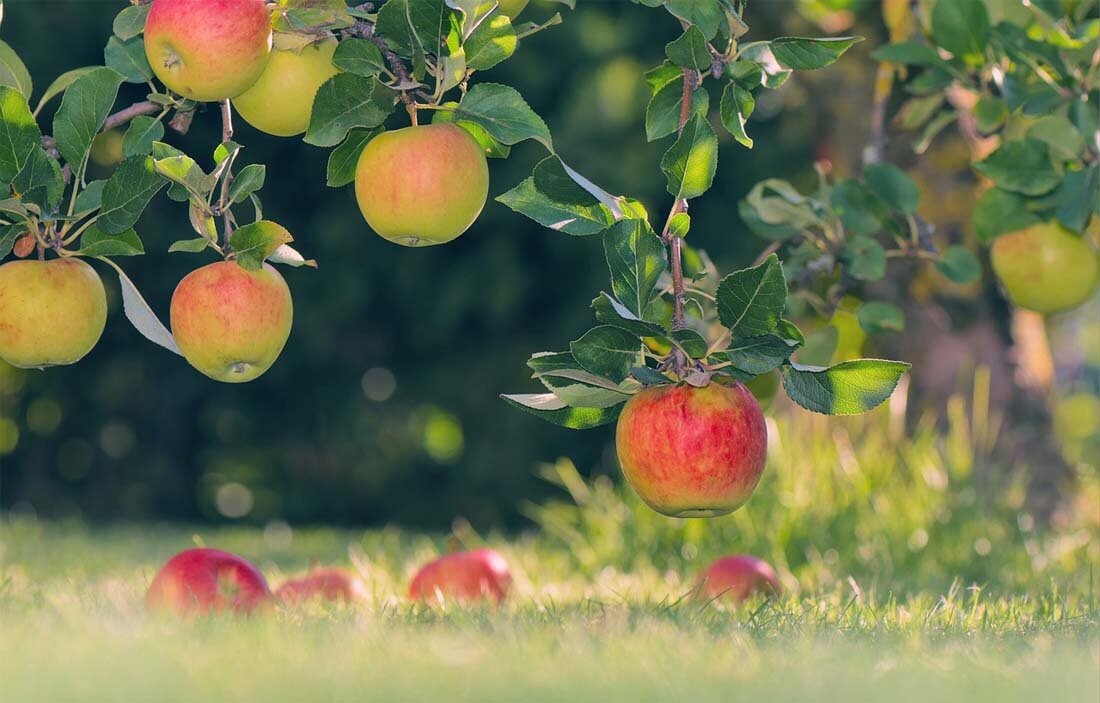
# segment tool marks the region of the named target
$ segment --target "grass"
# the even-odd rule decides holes
[[[459,520],[451,536],[417,534],[393,528],[363,532],[312,528],[195,528],[149,525],[97,527],[0,518],[0,701],[542,701],[821,700],[1097,701],[1100,697],[1100,607],[1097,602],[1100,531],[1095,477],[1083,473],[1074,499],[1044,528],[1024,508],[1020,472],[989,459],[997,440],[995,417],[963,413],[957,403],[945,430],[922,422],[909,438],[899,433],[896,408],[844,422],[781,412],[773,423],[769,470],[758,493],[744,510],[726,519],[678,521],[657,516],[607,477],[585,482],[566,459],[543,467],[544,476],[562,486],[562,501],[527,507],[535,528],[519,535],[483,537]],[[372,596],[354,607],[309,606],[245,619],[229,617],[192,622],[147,616],[141,604],[147,583],[164,559],[197,541],[240,553],[258,565],[273,583],[318,562],[351,565],[361,573]],[[413,569],[455,543],[470,547],[488,543],[504,552],[514,570],[515,590],[503,607],[416,608],[402,597]],[[688,598],[694,574],[718,554],[752,552],[776,564],[788,593],[777,601],[756,600],[737,610]]]

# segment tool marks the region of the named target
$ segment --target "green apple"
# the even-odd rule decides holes
[[[275,136],[288,137],[304,133],[309,125],[315,96],[320,86],[341,71],[331,62],[339,41],[331,37],[316,43],[313,38],[279,33],[275,38],[275,48],[265,70],[251,88],[232,100],[238,113],[243,119],[258,130]]]
[[[187,275],[178,285],[173,295],[170,310],[172,334],[183,355],[192,366],[214,380],[237,383],[254,380],[271,367],[284,347],[292,327],[293,309],[290,291],[282,276],[267,263],[259,271],[249,271],[230,260],[205,266]]]
[[[171,90],[186,98],[202,102],[218,102],[238,96],[250,87],[262,74],[269,58],[272,46],[271,17],[264,0],[153,0],[145,25],[144,38],[146,54],[153,72]]]
[[[410,247],[425,246],[449,242],[464,233],[477,218],[486,203],[489,181],[487,161],[483,149],[467,131],[451,123],[436,123],[383,133],[368,143],[358,162],[355,181],[357,199],[364,218],[374,231],[387,240]]]
[[[85,356],[97,343],[105,327],[107,305],[104,287],[100,278],[88,264],[78,259],[62,259],[13,261],[0,266],[0,357],[13,366],[24,368],[37,368],[73,364]]]
[[[992,266],[1012,302],[1020,307],[1043,313],[1053,313],[1072,309],[1087,300],[1096,288],[1098,277],[1097,253],[1084,238],[1070,231],[1056,221],[1033,225],[1024,229],[996,237],[991,247]]]

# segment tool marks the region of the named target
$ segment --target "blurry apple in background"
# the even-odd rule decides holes
[[[170,312],[172,333],[183,355],[192,366],[214,380],[233,383],[251,381],[266,372],[279,356],[289,336],[293,318],[293,306],[289,288],[280,274],[266,262],[259,271],[248,271],[231,260],[205,266],[187,275],[178,285],[172,297]]]
[[[105,327],[107,304],[104,286],[97,273],[84,261],[73,258],[64,259],[11,261],[0,266],[0,357],[13,366],[21,368],[41,368],[75,363],[87,354],[99,340]]]
[[[437,123],[386,132],[372,139],[364,149],[357,166],[355,184],[357,199],[364,217],[374,231],[387,240],[410,247],[427,246],[451,241],[466,231],[478,217],[487,201],[489,180],[485,151],[467,131],[451,123]]]
[[[730,386],[711,383],[701,389],[687,384],[650,387],[631,397],[624,406],[617,423],[616,446],[620,465],[627,482],[648,505],[662,514],[677,517],[706,517],[727,514],[742,506],[752,494],[765,467],[767,444],[767,430],[760,406],[751,393],[740,383]]]
[[[274,49],[264,72],[248,90],[232,100],[241,118],[257,129],[274,136],[289,137],[304,133],[309,126],[315,97],[320,86],[341,71],[331,62],[339,41],[330,37],[317,42],[314,36],[278,33],[275,37]]]
[[[1098,278],[1098,254],[1083,237],[1072,232],[1056,221],[1032,225],[1024,229],[996,237],[991,246],[991,259],[993,268],[1013,303],[1021,307],[1042,313],[1053,313],[1069,310],[1085,302],[1095,290]]]
[[[365,586],[357,577],[347,570],[335,568],[316,568],[301,576],[288,580],[278,587],[275,593],[276,598],[287,605],[295,605],[315,599],[348,603],[366,599],[367,593]]]
[[[779,595],[782,591],[781,585],[774,569],[764,561],[748,555],[726,556],[716,561],[701,574],[697,582],[700,590],[700,596],[709,599],[720,598],[739,603],[758,593],[769,595]]]
[[[151,610],[169,610],[179,614],[208,613],[231,610],[246,613],[266,604],[272,595],[261,573],[243,558],[227,552],[206,548],[197,548],[184,551],[171,558],[160,570],[150,585],[146,599],[147,608]]]
[[[492,549],[479,549],[471,551],[449,554],[429,563],[420,569],[411,582],[409,590],[410,599],[432,602],[456,600],[469,601],[488,599],[499,602],[506,596],[511,584],[511,578],[507,563],[502,555]]]
[[[267,64],[272,46],[271,17],[264,0],[153,0],[146,22],[144,33],[145,50],[150,66],[158,78],[171,90],[186,98],[202,102],[218,102],[238,96],[256,82]]]

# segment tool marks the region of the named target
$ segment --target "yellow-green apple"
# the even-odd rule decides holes
[[[528,4],[529,0],[499,0],[498,5],[498,11],[502,14],[514,19],[525,9]]]
[[[367,595],[365,587],[358,578],[346,570],[337,568],[316,568],[304,575],[285,581],[275,592],[276,598],[286,605],[294,605],[316,599],[349,603],[365,599]]]
[[[315,96],[320,86],[341,71],[331,62],[338,43],[334,37],[316,41],[316,37],[292,34],[276,33],[274,48],[266,68],[257,81],[246,91],[232,100],[239,115],[256,129],[275,136],[288,137],[304,133],[309,125]]]
[[[290,291],[283,277],[266,262],[260,270],[250,272],[231,260],[205,266],[190,273],[179,283],[172,297],[170,312],[172,334],[185,358],[196,369],[215,380],[234,383],[251,381],[268,370],[280,354],[289,336],[292,325],[293,307]]]
[[[1070,231],[1057,222],[1053,221],[1033,225],[1024,229],[996,237],[991,247],[992,266],[1013,303],[1021,307],[1044,313],[1054,313],[1074,308],[1088,299],[1096,287],[1098,276],[1097,254],[1084,238]]]
[[[765,421],[758,402],[743,384],[737,383],[731,386],[711,383],[701,388],[688,385],[655,386],[641,391],[627,401],[618,420],[616,438],[618,458],[626,480],[643,500],[656,511],[673,517],[708,517],[730,513],[745,503],[753,492],[765,467],[767,436]]]
[[[62,259],[13,261],[0,266],[0,356],[11,365],[22,368],[38,368],[76,363],[95,346],[105,327],[107,305],[104,287],[100,278],[88,264],[78,259]]]
[[[236,97],[249,88],[261,75],[268,61],[272,46],[271,16],[263,0],[153,0],[145,25],[144,38],[147,58],[156,76],[171,90],[186,98],[203,102],[216,102]]]
[[[171,558],[156,575],[147,592],[146,605],[149,610],[170,610],[182,615],[232,610],[246,613],[269,603],[271,592],[262,574],[246,560],[234,554],[210,548],[197,548],[183,551]]]
[[[410,247],[433,245],[451,241],[466,231],[482,211],[488,195],[488,167],[483,149],[468,132],[451,123],[436,123],[383,133],[368,143],[358,162],[355,181],[357,199],[364,217],[374,231],[387,240]]]
[[[777,595],[781,593],[781,585],[774,569],[764,561],[748,555],[738,555],[721,558],[708,567],[699,577],[697,583],[700,596],[708,599],[723,598],[739,604],[758,592],[768,595]]]
[[[507,563],[502,555],[492,549],[478,549],[472,551],[449,554],[431,562],[420,569],[411,582],[409,589],[409,599],[431,602],[444,602],[448,600],[470,601],[488,599],[499,602],[506,596],[511,584],[511,578]]]

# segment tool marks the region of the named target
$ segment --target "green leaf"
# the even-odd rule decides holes
[[[326,147],[335,146],[343,141],[350,130],[357,127],[372,128],[380,126],[393,110],[393,92],[374,79],[347,73],[340,73],[328,80],[317,90],[310,122],[304,141],[315,146]]]
[[[983,160],[974,164],[975,170],[989,178],[1002,189],[1029,195],[1039,195],[1050,192],[1060,181],[1060,176],[1054,168],[1050,158],[1049,149],[1046,143],[1030,138],[1017,141],[1007,141]]]
[[[80,237],[80,253],[86,256],[129,256],[145,254],[141,240],[133,229],[129,229],[117,234],[108,234],[95,225],[91,225]]]
[[[40,146],[39,147],[33,150],[23,169],[12,184],[16,192],[20,193],[25,202],[32,202],[40,206],[44,212],[52,211],[58,205],[64,190],[64,183],[60,167],[56,160],[48,155]]]
[[[952,281],[959,284],[967,284],[979,279],[982,271],[980,263],[973,253],[964,247],[958,246],[951,246],[944,252],[941,260],[937,262],[937,269]]]
[[[595,375],[609,379],[615,383],[621,383],[629,374],[631,368],[640,362],[641,346],[639,338],[619,327],[608,325],[594,327],[579,339],[570,343],[570,351],[583,369]]]
[[[161,120],[146,116],[138,116],[132,120],[124,136],[122,145],[124,156],[131,157],[151,154],[153,143],[163,139],[165,131]]]
[[[1080,161],[1086,159],[1084,138],[1073,123],[1063,115],[1053,114],[1040,118],[1028,129],[1027,136],[1047,144],[1053,157],[1061,161]]]
[[[904,314],[901,309],[894,305],[889,303],[875,301],[864,303],[858,310],[857,319],[861,328],[869,334],[878,334],[886,332],[902,332],[905,328],[905,321]]]
[[[979,199],[974,208],[973,219],[975,234],[982,243],[988,244],[996,237],[1002,234],[1019,230],[1041,221],[1039,217],[1030,211],[1027,206],[1027,199],[1020,195],[995,187],[986,191]]]
[[[646,319],[646,311],[654,295],[656,284],[667,263],[667,256],[664,245],[645,220],[627,219],[616,223],[604,233],[604,249],[611,275],[612,289],[617,297],[629,311],[639,318]]]
[[[690,230],[691,222],[691,218],[689,214],[684,212],[680,212],[675,215],[669,220],[668,229],[668,236],[682,239],[686,237]]]
[[[676,132],[679,125],[683,92],[682,73],[680,79],[666,84],[657,91],[647,105],[646,118],[646,133],[648,141],[654,141]],[[701,87],[695,90],[692,97],[691,114],[705,117],[709,109],[709,94],[705,88]]]
[[[920,194],[917,184],[901,170],[891,164],[880,163],[868,165],[864,170],[864,179],[869,190],[877,195],[893,209],[906,214],[911,214],[915,212],[919,204]]]
[[[680,37],[665,46],[666,55],[672,63],[683,68],[688,68],[700,74],[710,71],[712,64],[712,58],[708,46],[708,41],[696,25],[690,25]]]
[[[536,139],[553,153],[553,144],[549,130],[544,121],[532,110],[515,89],[501,84],[484,83],[473,86],[462,100],[456,114],[456,120],[468,120],[485,129],[493,138],[506,145],[513,145],[528,139]]]
[[[776,328],[786,304],[787,286],[779,259],[772,253],[763,263],[758,266],[737,271],[723,278],[717,289],[716,300],[720,319],[723,325],[730,329],[734,337],[749,337],[767,334]]]
[[[363,150],[370,141],[385,130],[381,127],[374,128],[353,128],[342,144],[332,151],[329,157],[327,167],[327,185],[331,187],[341,187],[354,182],[358,162]]]
[[[748,148],[753,148],[753,140],[746,134],[745,123],[755,108],[755,99],[749,91],[742,87],[735,81],[730,81],[725,87],[720,105],[720,116],[723,124],[739,143]]]
[[[135,329],[150,341],[178,355],[182,354],[171,333],[159,320],[147,302],[133,283],[124,272],[112,263],[119,277],[122,296],[124,313]]]
[[[115,18],[113,22],[113,34],[126,41],[143,33],[146,20],[150,9],[150,5],[132,5],[123,9]]]
[[[348,38],[340,42],[334,53],[332,60],[333,65],[349,73],[364,77],[371,78],[378,76],[386,66],[384,59],[379,48],[371,40],[356,38]]]
[[[660,165],[668,180],[667,191],[678,199],[689,199],[700,196],[710,188],[717,166],[717,138],[710,124],[704,117],[696,115],[686,126],[678,139],[663,156]]]
[[[974,115],[977,121],[978,130],[985,134],[991,134],[1003,126],[1009,115],[1009,111],[1003,100],[993,96],[983,95],[976,104],[974,110]]]
[[[25,97],[19,91],[7,86],[0,86],[0,182],[11,183],[20,173],[35,150],[40,148],[41,132],[30,111]]]
[[[610,210],[577,184],[566,171],[561,161],[555,156],[549,156],[537,165],[532,176],[510,191],[496,198],[499,202],[549,228],[576,236],[586,236],[601,233],[616,222]]]
[[[869,281],[881,280],[885,275],[887,259],[885,251],[879,242],[869,236],[856,235],[849,238],[841,254],[848,267],[847,273],[858,280]]]
[[[471,70],[486,70],[509,58],[515,51],[518,41],[511,21],[507,16],[497,13],[481,21],[463,44],[467,68]]]
[[[26,233],[26,226],[20,222],[12,225],[0,226],[0,260],[6,258],[10,253],[16,241]]]
[[[1067,173],[1056,192],[1057,200],[1056,216],[1067,227],[1077,232],[1083,231],[1093,213],[1098,211],[1098,202],[1097,195],[1100,191],[1100,167],[1094,164],[1086,169]]]
[[[215,184],[212,178],[203,171],[191,157],[176,149],[161,142],[154,142],[152,156],[156,172],[168,180],[185,188],[190,196],[202,200],[211,192]]]
[[[792,37],[782,37],[770,41],[770,47],[775,58],[779,63],[794,70],[811,70],[823,68],[835,62],[854,44],[864,39],[860,37],[812,38]]]
[[[142,36],[125,41],[113,36],[109,39],[104,51],[104,57],[106,65],[120,74],[125,82],[141,84],[151,80],[154,75],[148,61]]]
[[[97,224],[104,231],[110,234],[119,234],[134,226],[151,199],[166,185],[166,181],[157,174],[154,168],[153,161],[150,157],[134,157],[124,160],[106,183],[102,192],[102,206]]]
[[[75,208],[75,214],[83,214],[99,208],[102,203],[102,199],[104,188],[107,182],[106,180],[97,180],[89,183],[80,191],[76,199]]]
[[[797,348],[782,338],[774,334],[762,335],[735,339],[727,350],[721,356],[725,357],[733,366],[749,374],[757,375],[769,372],[784,363]]]
[[[984,55],[989,33],[989,16],[982,0],[951,0],[947,2],[937,2],[932,10],[931,17],[932,34],[937,44],[947,50],[970,66],[981,66],[984,62]]]
[[[639,337],[663,337],[667,334],[664,328],[655,323],[642,320],[624,305],[608,293],[603,292],[591,302],[595,312],[595,316],[598,321],[621,328]]]
[[[76,178],[82,178],[85,162],[93,140],[113,107],[122,79],[119,73],[109,68],[99,68],[80,77],[68,88],[53,121],[53,134],[62,157],[72,168]]]
[[[910,367],[908,363],[873,359],[860,359],[842,363],[830,368],[810,367],[795,365],[784,367],[781,372],[784,388],[791,400],[810,411],[830,415],[854,415],[869,411],[883,402],[892,394],[900,378]]]
[[[203,251],[210,245],[210,240],[206,238],[200,237],[200,238],[185,240],[179,240],[173,243],[168,249],[169,253],[181,252],[192,253],[198,253]]]
[[[870,190],[855,180],[842,180],[835,183],[830,194],[830,202],[834,211],[839,215],[847,232],[856,235],[871,235],[881,230],[887,213],[882,203]]]
[[[287,244],[293,240],[289,232],[282,226],[270,221],[260,221],[239,228],[233,232],[230,238],[230,244],[236,256],[237,263],[244,269],[254,271],[261,269],[264,261],[281,246]]]
[[[235,204],[243,203],[252,194],[263,188],[266,175],[266,166],[258,164],[250,164],[240,171],[231,182],[228,192],[228,196],[231,202]]]
[[[543,394],[524,394],[502,395],[501,397],[512,406],[554,424],[571,429],[588,429],[616,422],[622,408],[622,404],[609,408],[580,408],[570,407],[552,393]]]
[[[74,82],[81,77],[98,68],[94,66],[89,66],[70,70],[62,74],[51,83],[41,97],[36,108],[35,113],[39,112],[49,101],[61,94]]]
[[[6,42],[0,41],[0,86],[7,86],[21,93],[29,102],[33,89],[32,79],[23,61],[14,50]]]
[[[665,0],[665,6],[672,15],[683,21],[696,26],[707,41],[714,39],[726,16],[722,3],[717,0]]]
[[[947,62],[940,56],[935,47],[925,44],[909,41],[886,44],[874,51],[871,55],[875,60],[899,64],[938,67],[948,66]]]
[[[678,329],[672,331],[671,340],[689,357],[695,359],[702,359],[706,357],[709,349],[709,344],[703,336],[694,330],[690,329]]]

